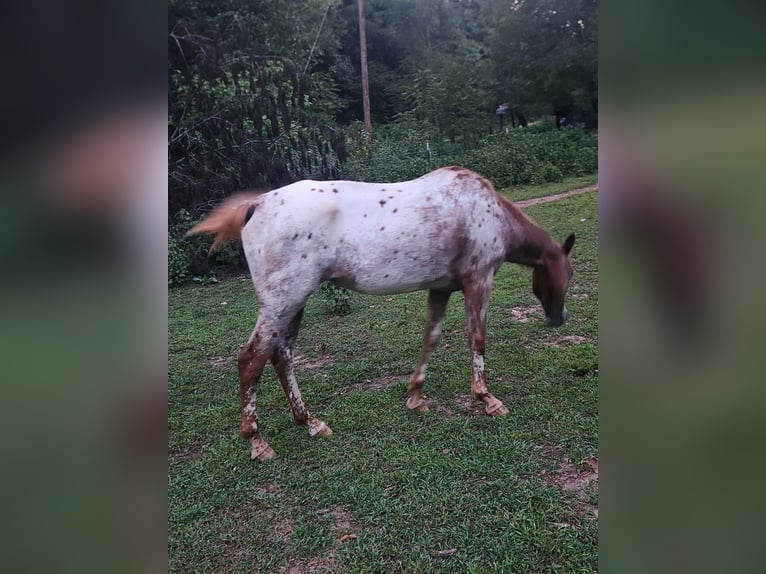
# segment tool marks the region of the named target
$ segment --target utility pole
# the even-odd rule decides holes
[[[366,134],[367,144],[370,144],[372,136],[372,130],[369,95],[369,87],[366,40],[366,35],[364,9],[364,0],[358,0],[359,25],[360,45],[363,100],[364,118]]]

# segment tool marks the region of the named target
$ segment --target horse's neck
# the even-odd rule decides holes
[[[502,203],[508,219],[508,233],[506,239],[506,261],[529,266],[535,266],[540,264],[545,253],[551,251],[556,244],[549,234],[530,219],[515,205],[501,196]]]

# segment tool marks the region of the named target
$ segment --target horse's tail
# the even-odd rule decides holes
[[[210,250],[211,254],[226,243],[239,238],[242,229],[262,201],[261,195],[250,193],[233,196],[214,209],[210,214],[186,233],[187,236],[201,233],[215,236]]]

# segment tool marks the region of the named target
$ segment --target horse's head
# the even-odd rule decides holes
[[[555,327],[562,325],[567,317],[567,311],[565,303],[565,297],[569,282],[573,274],[573,270],[568,257],[575,240],[573,233],[560,245],[556,244],[554,249],[550,250],[541,258],[541,262],[534,267],[532,278],[533,291],[542,304],[546,317],[546,324]]]

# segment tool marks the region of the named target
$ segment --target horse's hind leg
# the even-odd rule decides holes
[[[450,296],[450,292],[430,290],[428,296],[428,317],[424,335],[422,352],[418,363],[408,383],[408,391],[409,397],[407,403],[408,408],[424,412],[428,410],[428,406],[422,394],[422,387],[428,362],[438,343],[440,337],[443,319]]]
[[[278,326],[264,317],[263,313],[259,318],[255,329],[248,342],[241,351],[238,357],[238,364],[240,384],[241,424],[241,437],[250,440],[252,445],[251,458],[264,461],[273,457],[275,453],[261,436],[258,425],[257,404],[257,391],[264,368],[276,347],[277,335],[279,331]]]
[[[464,281],[464,290],[465,306],[469,343],[472,354],[472,375],[471,390],[474,398],[485,403],[485,413],[495,416],[508,414],[508,410],[499,399],[490,394],[486,381],[484,357],[485,353],[486,317],[493,278],[490,275],[489,279],[477,281],[476,280]]]
[[[299,329],[303,313],[302,308],[290,322],[285,337],[277,343],[272,359],[278,378],[290,405],[295,424],[301,426],[307,425],[310,436],[319,436],[324,437],[332,435],[332,431],[328,425],[311,414],[302,398],[293,369],[293,350]]]

